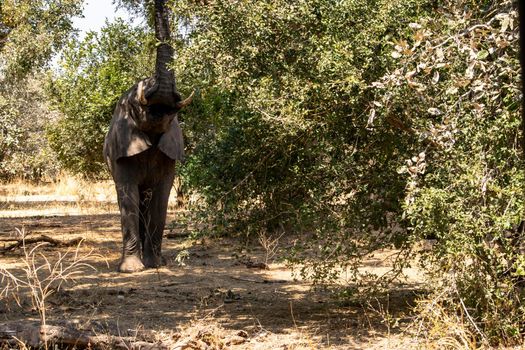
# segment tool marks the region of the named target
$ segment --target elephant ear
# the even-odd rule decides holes
[[[176,115],[172,122],[169,130],[163,134],[159,141],[158,147],[165,155],[174,160],[184,161],[184,145],[182,131],[179,124]]]
[[[134,98],[134,91],[131,91],[120,100],[115,110],[108,134],[105,141],[104,150],[105,156],[113,160],[117,160],[123,157],[130,157],[145,151],[150,148],[152,144],[148,136],[143,132],[139,130],[131,114],[132,112],[128,100],[130,98]]]

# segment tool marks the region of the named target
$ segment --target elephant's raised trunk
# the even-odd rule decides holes
[[[164,105],[168,107],[177,107],[177,104],[180,100],[180,95],[176,92],[175,77],[173,71],[167,67],[174,55],[174,51],[170,43],[171,39],[169,21],[169,12],[166,5],[166,0],[155,0],[154,8],[155,22],[155,36],[157,40],[156,58],[154,84],[145,91],[143,95],[148,105]]]

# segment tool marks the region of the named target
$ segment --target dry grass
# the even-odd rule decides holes
[[[20,308],[24,302],[21,300],[25,295],[29,296],[33,308],[38,311],[41,325],[46,326],[47,322],[48,300],[51,295],[60,290],[63,284],[74,281],[88,269],[97,270],[87,262],[95,255],[92,250],[86,253],[81,252],[81,243],[74,249],[69,249],[64,253],[58,252],[56,257],[52,259],[42,250],[43,244],[38,244],[31,248],[23,244],[22,249],[23,275],[17,276],[9,270],[0,266],[0,284],[2,287],[0,291],[0,300],[5,298],[12,297]],[[19,231],[20,236],[25,237],[24,231]],[[49,348],[46,340],[45,342],[45,349]]]
[[[26,217],[43,215],[52,216],[77,215],[81,214],[86,215],[113,212],[117,211],[115,190],[111,181],[89,182],[80,178],[63,174],[52,182],[46,183],[33,183],[20,180],[16,180],[0,185],[0,217]]]
[[[520,349],[524,349],[523,345],[512,347],[506,347],[502,345],[498,347],[492,347],[485,334],[478,327],[474,322],[468,310],[461,300],[456,304],[451,305],[451,300],[455,299],[448,294],[446,290],[439,293],[433,293],[426,298],[419,301],[419,305],[416,308],[417,317],[412,326],[418,331],[413,335],[417,340],[420,347],[424,349],[467,350],[479,350],[498,349],[503,350]],[[505,343],[504,339],[500,339],[501,343]]]
[[[51,182],[39,183],[28,182],[24,180],[13,180],[7,183],[2,184],[0,191],[0,195],[4,199],[12,199],[28,197],[30,196],[40,198],[61,199],[83,201],[116,201],[116,197],[113,183],[109,180],[93,182],[74,176],[66,174],[61,174]]]
[[[42,215],[55,215],[59,216],[70,215],[91,215],[113,213],[118,213],[116,192],[112,180],[89,181],[78,177],[66,174],[62,174],[51,182],[41,183],[33,183],[22,180],[14,180],[8,183],[0,183],[0,217],[11,217],[15,216],[24,217]],[[170,208],[174,209],[177,205],[177,198],[173,189],[170,198]]]

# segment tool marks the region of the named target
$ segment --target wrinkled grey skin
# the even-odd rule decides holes
[[[116,107],[104,145],[104,157],[115,183],[120,211],[123,241],[122,257],[118,268],[119,272],[134,272],[157,267],[163,264],[161,252],[162,237],[165,224],[168,200],[175,175],[175,163],[184,159],[184,148],[182,134],[177,118],[177,112],[190,101],[182,101],[176,90],[174,74],[166,66],[173,56],[173,50],[169,44],[169,24],[164,0],[155,0],[155,34],[160,43],[157,48],[157,53],[155,75],[136,84],[122,96]]]

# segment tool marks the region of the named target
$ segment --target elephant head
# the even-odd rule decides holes
[[[134,102],[136,120],[138,128],[146,132],[162,133],[167,131],[170,123],[177,112],[191,102],[192,95],[183,101],[176,89],[175,77],[173,71],[167,67],[169,63],[173,58],[174,52],[170,43],[171,39],[169,26],[168,11],[166,5],[166,0],[155,0],[154,6],[155,22],[155,34],[157,41],[155,72],[154,76],[143,80],[138,83],[136,89],[136,98]]]

